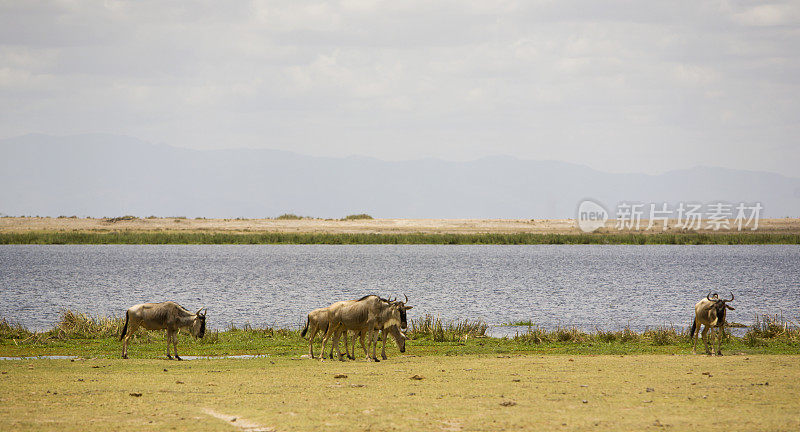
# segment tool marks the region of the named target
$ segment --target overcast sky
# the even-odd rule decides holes
[[[461,161],[499,153],[527,159],[552,159],[585,164],[604,171],[656,173],[700,165],[771,171],[799,177],[800,153],[800,2],[749,1],[518,1],[254,1],[250,2],[78,1],[0,0],[0,139],[34,132],[54,134],[109,132],[190,149],[269,148],[323,156],[366,155],[388,160],[434,157]]]

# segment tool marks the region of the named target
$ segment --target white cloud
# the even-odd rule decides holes
[[[735,13],[732,16],[734,22],[744,25],[751,26],[777,26],[796,25],[800,24],[800,5],[796,2],[790,2],[779,4],[760,4]]]
[[[786,171],[799,162],[796,113],[800,111],[800,33],[796,3],[749,3],[685,2],[660,4],[620,1],[601,4],[593,1],[411,2],[348,0],[339,1],[258,1],[248,2],[0,2],[0,138],[30,132],[112,132],[187,147],[270,147],[324,155],[364,154],[384,158],[440,157],[463,160],[500,152],[526,158],[569,160],[613,171],[659,171],[701,164]],[[757,149],[766,129],[776,153]],[[662,155],[663,146],[677,149]]]

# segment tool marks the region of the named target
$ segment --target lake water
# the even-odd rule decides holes
[[[565,326],[616,329],[629,325],[637,330],[660,325],[690,326],[694,304],[709,291],[737,295],[728,321],[751,323],[755,314],[781,314],[790,319],[800,319],[800,247],[785,245],[728,246],[540,245],[518,246],[376,245],[110,245],[106,246],[60,245],[0,245],[0,316],[40,331],[54,326],[62,309],[105,315],[123,316],[123,310],[136,303],[173,300],[190,309],[208,306],[208,326],[218,329],[244,325],[300,326],[307,312],[337,300],[357,298],[369,293],[409,298],[410,319],[430,314],[446,319],[481,319],[493,325],[527,319],[546,327]]]

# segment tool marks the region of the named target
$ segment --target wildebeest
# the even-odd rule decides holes
[[[375,329],[380,331],[380,338],[383,342],[382,347],[381,358],[386,360],[387,356],[385,351],[386,341],[389,335],[391,335],[395,341],[401,354],[405,352],[405,342],[408,338],[399,328],[396,324],[383,329]],[[347,338],[345,335],[345,347],[348,358],[355,359],[356,338],[359,337],[362,341],[366,335],[364,332],[353,334],[352,343],[352,354],[351,356],[348,350]],[[333,351],[333,345],[330,350]]]
[[[727,304],[735,298],[731,291],[731,299],[720,299],[716,293],[712,295],[710,291],[706,297],[695,304],[695,317],[690,331],[690,335],[692,339],[692,352],[696,354],[697,333],[703,324],[702,338],[705,345],[706,353],[712,355],[715,353],[714,346],[714,334],[716,333],[717,344],[716,355],[722,355],[721,348],[721,343],[723,335],[726,313],[726,309],[735,310],[735,308]],[[711,329],[711,350],[709,350],[707,335],[708,329]]]
[[[376,354],[376,348],[377,342],[373,335],[376,329],[387,329],[392,326],[401,326],[402,314],[413,307],[407,306],[402,302],[390,301],[374,295],[368,295],[355,302],[329,309],[329,322],[328,329],[322,341],[322,348],[323,354],[326,342],[335,334],[333,342],[340,360],[342,356],[338,346],[338,337],[341,333],[351,330],[357,333],[364,333],[368,336],[368,340],[372,346],[372,354],[370,358],[368,349],[364,346],[362,337],[361,343],[368,360],[378,361]]]
[[[375,330],[380,332],[380,339],[383,341],[381,357],[386,361],[387,357],[385,351],[387,337],[387,333],[393,337],[401,353],[405,352],[405,340],[408,339],[404,333],[400,329],[406,330],[407,326],[407,317],[406,310],[413,308],[404,306],[409,300],[405,295],[405,302],[396,302],[403,306],[400,309],[400,326],[394,325],[387,328],[382,328],[376,327]],[[345,347],[348,358],[355,359],[355,345],[356,337],[359,337],[363,344],[363,340],[366,335],[364,331],[354,333],[352,341],[353,352],[352,357],[347,349],[348,346],[346,334],[345,337]],[[395,301],[395,300],[384,300],[390,304]],[[338,333],[333,337],[338,341]],[[332,359],[332,350],[331,357]]]
[[[301,337],[305,337],[307,331],[309,335],[309,354],[313,360],[314,356],[313,351],[313,341],[318,331],[321,332],[321,338],[326,334],[328,327],[330,310],[356,301],[358,300],[348,300],[337,302],[327,307],[315,309],[307,314],[307,322],[301,333]],[[330,359],[333,357],[333,347],[331,347]],[[324,351],[320,356],[325,356]]]
[[[126,311],[125,323],[119,339],[123,341],[122,358],[127,358],[127,345],[130,338],[140,326],[148,330],[167,330],[167,348],[166,352],[167,358],[172,359],[170,352],[170,343],[172,343],[176,360],[181,360],[177,352],[177,334],[181,328],[188,328],[192,336],[202,338],[205,332],[206,320],[206,313],[203,308],[193,313],[174,302],[169,301],[160,303],[146,303],[133,306]]]
[[[330,313],[340,307],[354,303],[359,300],[347,300],[337,302],[327,307],[316,309],[308,313],[306,324],[301,332],[301,337],[309,336],[309,357],[315,358],[313,351],[313,341],[317,333],[321,331],[321,338],[326,334],[328,327]],[[399,329],[395,328],[388,331],[395,340],[399,348],[404,352],[406,336]],[[348,358],[355,359],[355,346],[353,345],[353,355],[351,357],[348,345],[348,338],[345,336],[345,350]],[[402,309],[400,327],[404,329],[407,328],[406,313]],[[382,351],[382,358],[386,360],[385,349],[385,339],[386,331],[383,329],[375,329],[380,331],[384,341]],[[334,336],[334,340],[338,341],[340,335],[343,331],[340,329]],[[333,359],[334,344],[331,344],[329,358]],[[353,337],[353,344],[355,343],[355,338],[360,335],[364,337],[365,333],[356,333]],[[380,299],[388,303],[392,300],[385,299]],[[320,355],[324,356],[325,352]]]

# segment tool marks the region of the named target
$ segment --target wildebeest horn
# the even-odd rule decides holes
[[[408,301],[408,298],[406,294],[404,294],[405,299],[405,303],[409,302]]]
[[[707,295],[707,300],[711,301],[715,301],[710,298],[711,293],[710,291]]]
[[[726,302],[731,301],[735,300],[733,299],[735,298],[733,293],[732,292],[731,290],[731,299],[729,300],[725,300]]]
[[[201,312],[205,309],[206,309],[205,305],[204,307],[201,307],[196,313],[196,315],[200,315]]]

